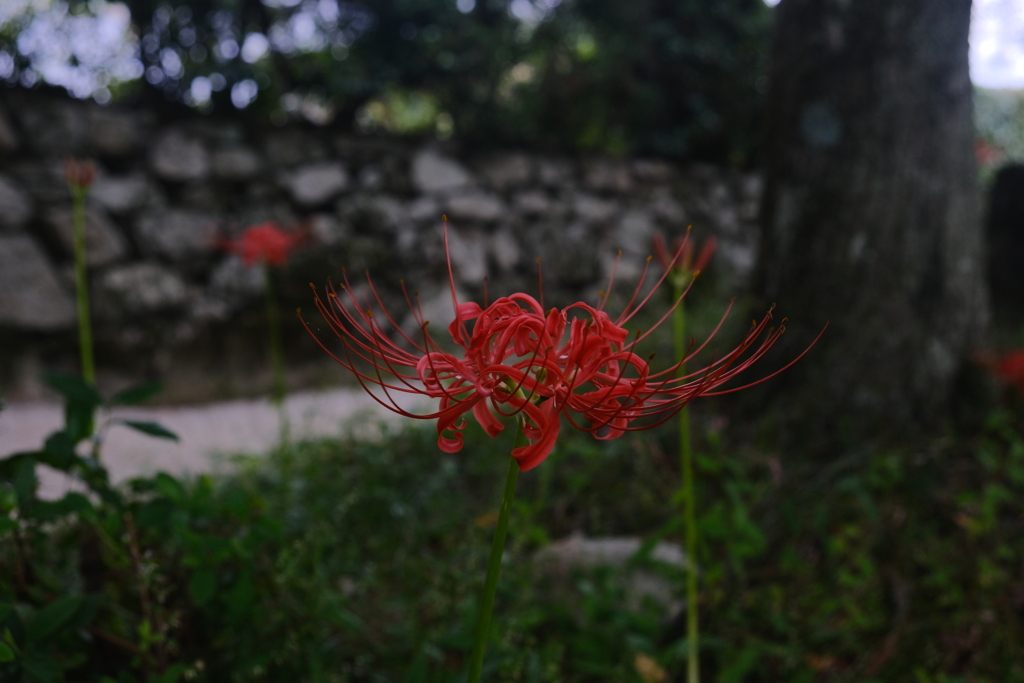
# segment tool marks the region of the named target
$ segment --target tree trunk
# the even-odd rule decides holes
[[[767,108],[766,181],[762,207],[763,245],[755,289],[790,319],[789,345],[806,344],[827,320],[831,325],[817,346],[773,387],[773,404],[784,421],[814,440],[863,439],[935,426],[948,413],[959,370],[983,337],[989,316],[983,274],[983,232],[973,144],[972,87],[967,66],[971,0],[782,0],[777,12]]]

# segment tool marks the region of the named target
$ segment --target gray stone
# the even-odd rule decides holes
[[[18,140],[13,127],[9,119],[4,111],[0,109],[0,153],[9,153],[15,151],[18,146]]]
[[[440,205],[436,199],[428,196],[429,197],[420,197],[409,203],[408,208],[409,217],[413,220],[418,222],[427,221],[440,221],[442,216],[442,211]]]
[[[344,243],[349,237],[351,230],[350,226],[333,214],[320,213],[311,217],[309,225],[310,235],[316,244],[333,245]]]
[[[528,190],[517,194],[513,200],[513,205],[516,210],[526,216],[535,216],[545,214],[551,210],[552,203],[543,191],[535,190]]]
[[[739,212],[740,217],[744,220],[751,221],[755,221],[758,216],[763,188],[763,178],[757,174],[750,174],[743,177],[740,184],[742,201],[740,205]]]
[[[31,217],[33,208],[30,197],[13,181],[0,175],[0,228],[19,228]]]
[[[650,206],[651,210],[658,219],[669,226],[678,227],[686,222],[686,213],[681,203],[673,197],[668,188],[658,188],[654,193]]]
[[[419,309],[422,315],[422,319],[429,322],[428,330],[432,336],[438,339],[447,337],[447,329],[455,317],[451,291],[445,286],[430,295],[419,298]],[[410,312],[401,323],[402,330],[413,339],[422,339],[422,332],[415,316]],[[465,293],[457,287],[456,295],[460,303],[469,300]],[[393,315],[397,315],[398,311],[392,311]]]
[[[179,275],[168,268],[152,263],[143,262],[113,268],[104,273],[100,285],[104,293],[111,297],[117,307],[127,313],[149,313],[179,307],[188,300],[188,289]]]
[[[240,302],[262,295],[265,287],[265,277],[263,268],[258,265],[246,266],[238,256],[230,255],[221,262],[214,270],[210,279],[210,289],[214,294],[227,301]]]
[[[264,150],[271,166],[277,168],[294,166],[304,162],[319,161],[325,157],[327,146],[321,142],[314,139],[304,131],[296,129],[288,129],[272,132],[266,139]]]
[[[277,203],[267,204],[252,202],[237,208],[232,215],[232,224],[243,229],[247,227],[272,222],[286,228],[294,225],[298,222],[295,213],[287,202],[283,201]]]
[[[458,281],[472,285],[479,285],[488,274],[486,252],[486,244],[482,236],[477,231],[467,232],[448,230],[449,250],[453,270],[453,274]]]
[[[146,214],[140,217],[136,225],[136,235],[140,246],[146,254],[163,256],[178,261],[214,250],[217,246],[218,228],[216,220],[208,214],[182,209],[170,209]]]
[[[55,273],[43,252],[32,239],[24,235],[0,235],[0,325],[29,330],[51,331],[73,326],[77,317],[73,299],[61,286]]]
[[[633,537],[588,538],[580,534],[574,534],[567,538],[554,542],[538,551],[534,557],[535,565],[552,580],[563,583],[575,571],[591,571],[600,567],[609,567],[620,571],[615,572],[624,582],[626,607],[632,610],[640,608],[646,600],[650,600],[663,609],[669,619],[678,614],[684,605],[678,598],[677,584],[655,572],[643,568],[629,569],[628,565],[642,547],[642,539]],[[688,569],[689,563],[682,549],[676,544],[661,541],[650,552],[649,559],[655,563],[669,567],[677,571]]]
[[[116,215],[123,215],[132,213],[145,207],[157,191],[151,186],[143,175],[139,174],[124,176],[114,176],[102,175],[98,177],[91,189],[89,195],[90,199],[108,211]]]
[[[396,231],[409,222],[409,214],[406,206],[402,201],[395,197],[387,195],[376,195],[369,198],[367,202],[368,209],[372,212],[381,226],[392,232]]]
[[[615,246],[627,254],[637,256],[645,256],[652,253],[652,241],[655,231],[655,224],[651,213],[645,209],[630,209],[624,213],[619,222],[615,232]]]
[[[64,172],[63,164],[60,159],[43,159],[31,158],[11,167],[11,174],[16,180],[16,186],[29,194],[37,207],[45,207],[65,203],[71,198]]]
[[[263,169],[263,163],[259,156],[252,150],[246,147],[238,146],[217,149],[212,156],[212,166],[214,175],[219,178],[232,181],[241,181],[248,180],[260,174]]]
[[[511,231],[503,228],[490,237],[490,253],[498,267],[504,271],[510,271],[519,263],[521,256],[521,251],[518,243]]]
[[[343,199],[338,202],[338,212],[344,220],[348,221],[357,229],[365,233],[378,233],[393,234],[409,222],[409,213],[405,203],[395,197],[388,195],[357,195]]]
[[[219,298],[210,296],[200,296],[195,298],[189,308],[189,317],[194,320],[201,323],[208,322],[221,322],[226,320],[230,317],[231,311],[231,306],[226,302]]]
[[[230,199],[230,194],[224,191],[222,187],[210,182],[188,182],[180,190],[177,197],[177,203],[190,209],[212,213],[219,213],[223,210]]]
[[[552,543],[538,551],[535,560],[540,563],[551,563],[554,569],[568,571],[574,568],[592,568],[603,566],[622,567],[635,556],[642,546],[642,539],[635,537],[618,537],[588,538],[581,534],[573,534],[566,538]],[[688,567],[684,551],[675,543],[660,542],[651,551],[650,559],[682,569]]]
[[[592,195],[581,193],[576,193],[573,197],[573,210],[576,216],[585,222],[594,223],[598,223],[607,221],[617,212],[618,208],[614,202],[601,199]]]
[[[418,248],[421,235],[416,226],[410,224],[401,228],[396,235],[394,244],[398,254],[404,259],[409,259],[419,263],[423,261],[422,256]]]
[[[593,231],[589,225],[580,221],[575,221],[565,225],[560,221],[553,221],[535,232],[539,236],[526,243],[537,252],[526,254],[527,258],[541,256],[545,282],[571,287],[581,286],[593,282],[598,272],[598,242]]]
[[[480,192],[474,192],[453,197],[447,202],[447,211],[451,219],[472,222],[492,222],[503,216],[507,211],[505,204],[496,196]]]
[[[468,171],[458,162],[452,159],[441,155],[435,150],[428,148],[417,153],[413,159],[411,166],[411,178],[414,188],[420,193],[440,193],[449,192],[467,187],[472,183],[472,178]]]
[[[310,208],[323,205],[331,201],[349,187],[349,176],[343,165],[338,162],[325,162],[303,166],[285,175],[282,181],[283,186],[288,190],[293,200],[302,207]]]
[[[128,251],[125,240],[103,211],[99,208],[87,207],[85,214],[85,237],[86,263],[92,267],[104,266],[120,260]],[[63,249],[69,255],[74,255],[74,240],[73,213],[70,207],[51,209],[46,214],[46,222]]]
[[[151,149],[150,162],[155,173],[162,179],[175,182],[204,180],[209,174],[210,168],[209,155],[201,142],[177,129],[172,129],[162,134]]]
[[[383,189],[386,183],[386,176],[383,170],[377,165],[371,164],[362,168],[358,175],[358,183],[360,188],[365,190],[374,191]]]
[[[734,292],[745,285],[749,280],[753,272],[757,256],[757,240],[742,242],[724,239],[718,241],[713,259],[714,264],[721,274],[720,280],[723,284],[723,288]]]
[[[571,184],[573,176],[573,166],[568,162],[563,160],[551,159],[545,159],[539,161],[537,165],[537,174],[540,181],[544,186],[552,188],[563,188]]]
[[[493,189],[502,192],[514,187],[525,185],[532,180],[533,172],[533,165],[529,157],[522,153],[512,153],[493,157],[485,162],[481,169],[482,174]]]
[[[657,160],[638,159],[632,162],[632,173],[635,178],[642,181],[649,181],[662,182],[670,178],[674,170],[672,166],[666,162]]]
[[[88,115],[88,128],[91,146],[95,152],[105,156],[123,156],[136,152],[141,146],[143,136],[140,127],[142,115],[138,112],[105,107],[90,107]]]
[[[632,180],[628,169],[624,163],[607,160],[597,160],[585,165],[585,182],[591,189],[599,191],[625,192],[630,190],[632,186]]]
[[[714,205],[712,211],[712,218],[716,232],[723,236],[731,237],[737,239],[741,239],[744,231],[744,225],[740,218],[738,207],[733,202],[721,202]]]
[[[18,120],[29,144],[34,150],[47,156],[59,158],[69,154],[81,154],[86,151],[87,133],[87,125],[82,103],[76,102],[50,100],[48,101],[35,101],[29,106],[12,106],[10,111]]]

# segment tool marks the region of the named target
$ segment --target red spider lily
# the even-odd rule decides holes
[[[447,332],[463,352],[457,355],[442,350],[431,336],[418,304],[414,306],[402,282],[403,292],[416,320],[422,339],[404,333],[384,306],[368,273],[368,292],[362,299],[354,293],[346,274],[338,291],[329,283],[324,300],[314,289],[316,306],[328,327],[343,341],[343,355],[335,355],[318,339],[322,348],[355,375],[365,390],[383,406],[403,416],[437,420],[439,449],[451,453],[461,450],[468,411],[492,438],[504,428],[498,416],[520,415],[529,444],[511,452],[523,472],[540,464],[554,448],[563,414],[575,428],[590,432],[600,439],[613,439],[626,432],[649,428],[668,420],[695,397],[729,393],[746,387],[721,387],[761,358],[783,333],[785,324],[770,328],[771,312],[753,326],[739,346],[703,369],[676,377],[678,369],[706,346],[710,338],[672,367],[656,372],[633,350],[680,306],[685,290],[651,330],[631,336],[624,326],[645,306],[685,252],[685,240],[675,253],[653,290],[638,302],[651,258],[624,310],[614,319],[603,310],[608,298],[606,293],[596,307],[580,302],[562,309],[544,310],[543,302],[520,292],[483,305],[458,301],[449,257],[449,283],[456,315]],[[440,399],[437,411],[416,415],[402,408],[396,398],[407,393]],[[386,328],[395,330],[395,338],[388,336]],[[305,329],[317,338],[304,319]],[[778,372],[744,386],[764,381]]]
[[[716,246],[715,238],[711,237],[705,239],[695,262],[693,244],[689,241],[689,228],[686,235],[674,241],[672,254],[667,249],[665,239],[659,232],[655,234],[652,241],[653,245],[654,255],[664,272],[670,273],[670,278],[677,279],[680,286],[684,285],[703,270],[714,253]],[[677,259],[673,260],[673,255],[679,255]]]
[[[301,231],[286,231],[282,229],[275,222],[269,222],[247,228],[239,240],[223,240],[219,245],[225,250],[239,255],[247,267],[261,261],[272,266],[282,265],[286,262],[291,251],[302,242],[306,235]]]
[[[72,157],[67,157],[64,161],[64,171],[65,177],[69,185],[80,190],[88,189],[93,183],[95,179],[97,171],[95,163],[87,160],[86,161],[78,160]]]

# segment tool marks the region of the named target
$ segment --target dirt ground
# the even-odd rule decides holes
[[[231,466],[231,454],[262,454],[274,447],[280,438],[281,428],[278,411],[265,399],[211,403],[207,405],[123,409],[101,414],[99,422],[103,436],[101,457],[115,482],[164,470],[176,475],[223,471]],[[349,430],[364,438],[373,438],[383,424],[399,425],[401,418],[384,408],[361,390],[337,389],[332,391],[299,393],[289,396],[285,404],[291,440],[320,436],[338,436]],[[12,403],[0,413],[0,458],[13,453],[38,448],[48,435],[63,425],[61,404],[47,402]],[[147,436],[115,423],[119,419],[156,421],[179,436],[178,442]],[[41,466],[41,496],[55,499],[74,486],[63,474]],[[431,411],[429,403],[420,399],[404,406],[420,413]]]

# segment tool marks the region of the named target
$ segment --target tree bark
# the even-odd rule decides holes
[[[936,427],[951,406],[958,373],[972,350],[983,340],[988,314],[979,190],[973,147],[972,87],[967,66],[971,0],[784,0],[778,5],[768,94],[765,189],[762,205],[763,246],[755,280],[758,295],[779,303],[779,312],[790,317],[789,345],[806,344],[827,320],[831,325],[817,346],[773,387],[773,403],[784,424],[830,443]]]

